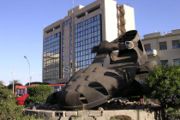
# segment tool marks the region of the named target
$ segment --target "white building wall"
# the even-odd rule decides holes
[[[118,35],[117,31],[118,33],[117,20],[117,2],[114,0],[102,0],[104,10],[102,15],[103,23],[103,27],[102,29],[104,34],[103,38],[104,36],[103,40],[106,40],[110,42],[111,41],[117,38],[118,36],[116,35]]]
[[[127,5],[123,5],[123,7],[125,11],[124,17],[125,21],[125,27],[126,31],[133,30],[135,30],[135,19],[134,8],[131,7]]]

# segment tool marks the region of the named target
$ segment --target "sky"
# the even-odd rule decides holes
[[[14,79],[24,84],[29,81],[29,69],[28,64],[24,56],[28,56],[27,57],[30,63],[30,72],[32,77],[32,81],[42,81],[42,58],[43,28],[52,23],[62,18],[67,15],[67,11],[78,4],[87,5],[95,0],[74,0],[74,6],[72,0],[0,0],[0,81],[4,81],[4,84],[8,84]],[[129,5],[133,7],[135,11],[135,18],[136,28],[139,32],[141,37],[142,36],[149,33],[156,32],[160,32],[164,33],[169,32],[174,29],[180,29],[180,0],[116,0],[121,4],[125,4]]]

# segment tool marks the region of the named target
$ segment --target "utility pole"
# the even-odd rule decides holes
[[[12,89],[14,95],[15,84],[14,81],[14,74],[12,70],[11,74],[12,78]]]

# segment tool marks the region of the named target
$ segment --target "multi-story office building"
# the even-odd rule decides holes
[[[146,50],[148,55],[149,61],[153,62],[156,66],[156,64],[167,65],[180,65],[180,28],[179,30],[177,29],[178,30],[173,30],[169,33],[163,34],[163,35],[159,32],[149,34],[145,35],[143,41],[142,39],[145,49]]]
[[[111,41],[113,40],[126,31],[135,29],[134,10],[131,6],[123,5],[118,4],[116,0],[96,0],[96,1],[86,6],[82,6],[80,5],[68,11],[68,15],[63,18],[64,19],[59,20],[48,26],[44,29],[43,44],[43,81],[52,83],[63,82],[60,80],[68,80],[71,75],[76,71],[80,69],[84,68],[91,64],[95,56],[95,53],[91,53],[91,49],[102,41],[104,40]]]

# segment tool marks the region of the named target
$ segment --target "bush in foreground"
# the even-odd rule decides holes
[[[39,85],[35,86],[28,88],[28,91],[29,97],[26,102],[27,102],[27,105],[34,104],[40,104],[45,103],[48,96],[52,93],[53,89],[53,88],[47,85]]]
[[[23,110],[23,107],[21,106],[16,105],[16,102],[15,97],[12,92],[12,91],[7,88],[1,84],[0,85],[0,120],[34,120],[36,119],[32,116],[25,116],[22,114]]]

